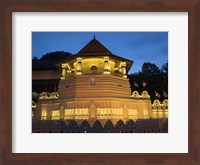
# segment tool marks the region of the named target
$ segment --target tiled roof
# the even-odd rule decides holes
[[[87,45],[80,50],[77,54],[91,54],[98,53],[111,54],[111,52],[105,47],[94,37]]]

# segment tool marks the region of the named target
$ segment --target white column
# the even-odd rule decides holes
[[[61,79],[65,79],[66,75],[66,65],[64,64],[62,64],[62,72]]]
[[[125,78],[127,78],[126,71],[126,62],[121,62],[122,76]]]
[[[109,58],[110,57],[106,56],[104,58],[104,74],[110,74],[110,67],[109,62]]]
[[[78,75],[82,75],[81,68],[82,70],[82,58],[79,58],[78,56],[77,60],[76,73]]]

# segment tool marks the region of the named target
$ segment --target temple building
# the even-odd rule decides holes
[[[39,97],[39,103],[34,103],[33,119],[46,120],[75,120],[79,123],[86,119],[89,123],[93,123],[97,120],[104,124],[108,119],[115,123],[120,120],[125,122],[131,119],[133,120],[155,118],[168,118],[168,102],[166,99],[162,104],[156,99],[152,105],[148,92],[144,91],[140,94],[136,91],[131,92],[129,80],[127,74],[133,63],[131,60],[115,55],[106,48],[94,37],[91,41],[76,54],[70,55],[66,58],[60,61],[55,63],[55,65],[58,69],[54,73],[53,71],[55,79],[58,74],[54,74],[59,72],[60,80],[57,86],[58,90],[50,93],[42,92]]]

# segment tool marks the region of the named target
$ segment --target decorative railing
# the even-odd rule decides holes
[[[98,120],[97,120],[92,124],[85,120],[83,122],[79,123],[74,120],[62,121],[64,120],[48,120],[44,121],[38,120],[33,120],[32,125],[32,132],[35,133],[168,133],[168,120],[166,119],[147,119],[143,120],[138,120],[135,122],[132,120],[130,120],[125,123],[121,120],[120,120],[114,125],[109,119],[104,125]]]
[[[59,96],[60,95],[56,92],[48,93],[50,92],[42,92],[41,94],[40,92],[39,99],[40,100],[48,100],[57,99]]]
[[[131,97],[131,98],[140,99],[140,98],[143,99],[150,99],[150,97],[147,91],[143,91],[140,96],[139,92],[138,94],[138,91],[133,91]]]

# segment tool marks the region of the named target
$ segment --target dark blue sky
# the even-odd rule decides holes
[[[135,61],[129,73],[133,73],[137,72],[141,69],[143,62],[148,62],[155,63],[159,68],[168,61],[168,32],[32,32],[32,57],[36,56],[39,58],[43,55],[50,52],[57,51],[65,51],[74,54],[78,52],[81,49],[92,39],[95,34],[97,40],[98,40],[109,50],[114,54]]]

